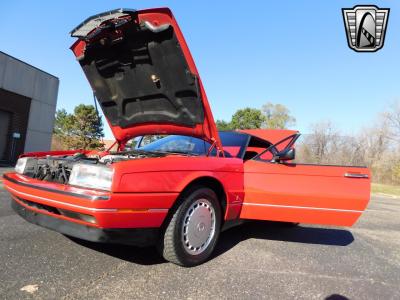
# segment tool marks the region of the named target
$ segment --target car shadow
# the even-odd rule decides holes
[[[325,298],[325,300],[348,300],[350,299],[346,297],[339,294],[333,294]]]
[[[125,261],[142,265],[153,265],[167,262],[159,254],[155,247],[138,247],[127,245],[116,244],[100,243],[92,242],[72,237],[66,236],[69,240],[75,243],[93,250]]]
[[[226,252],[242,241],[249,239],[253,239],[270,240],[297,243],[338,246],[346,246],[350,244],[354,241],[354,237],[350,231],[343,229],[330,228],[310,227],[306,225],[301,225],[296,226],[290,223],[263,221],[250,221],[238,226],[230,229],[222,233],[218,243],[214,252],[214,258]]]
[[[338,246],[346,246],[352,243],[354,240],[352,233],[346,230],[333,228],[329,228],[307,227],[306,225],[292,226],[287,223],[263,221],[250,221],[222,232],[212,258],[219,256],[233,248],[239,243],[248,239],[272,240],[299,243]],[[75,243],[101,253],[108,255],[130,262],[143,265],[152,265],[164,263],[166,262],[159,254],[155,247],[147,247],[143,248],[125,245],[99,243],[91,242],[75,238],[67,237]]]

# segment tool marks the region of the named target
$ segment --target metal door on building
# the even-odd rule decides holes
[[[6,111],[0,110],[0,161],[3,160],[7,160],[9,159],[8,154],[7,147],[8,149],[8,144],[10,136],[9,130],[11,119],[11,113]]]

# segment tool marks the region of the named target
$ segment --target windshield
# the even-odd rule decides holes
[[[204,140],[189,136],[177,135],[171,135],[167,136],[146,136],[133,139],[134,143],[127,143],[133,148],[151,152],[158,152],[179,153],[191,155],[206,155],[210,147],[210,143],[204,141]],[[234,132],[221,132],[219,133],[226,157],[242,157],[243,153],[248,141],[249,136],[245,134]],[[210,156],[216,156],[217,154],[215,147],[210,154]]]
[[[139,149],[141,150],[155,152],[184,153],[184,154],[201,155],[206,152],[206,142],[200,139],[188,136],[172,135],[167,136],[159,138],[159,139],[148,144],[144,146],[139,145]]]

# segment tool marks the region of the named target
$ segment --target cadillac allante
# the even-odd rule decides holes
[[[213,252],[221,231],[245,220],[263,220],[343,226],[352,226],[366,208],[370,195],[370,173],[368,168],[301,164],[295,162],[295,143],[300,134],[295,130],[244,130],[218,133],[200,77],[178,24],[168,8],[138,10],[118,9],[88,18],[70,33],[76,40],[71,48],[98,100],[117,142],[118,151],[54,151],[23,154],[17,162],[15,171],[4,175],[4,186],[11,193],[13,209],[27,221],[70,236],[95,242],[128,244],[140,246],[155,245],[166,260],[182,266],[193,266],[205,262]],[[156,141],[145,143],[150,136],[159,136]],[[138,143],[133,147],[132,138]]]

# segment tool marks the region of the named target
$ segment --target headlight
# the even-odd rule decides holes
[[[27,163],[27,159],[29,158],[25,157],[23,158],[19,158],[17,161],[15,168],[15,172],[20,173],[18,174],[23,174]]]
[[[37,165],[37,159],[33,157],[24,157],[18,159],[15,168],[15,172],[21,174],[29,175],[33,175],[35,173],[35,169]]]
[[[98,189],[106,190],[110,191],[111,189],[113,173],[113,169],[109,167],[101,165],[79,164],[75,164],[72,169],[69,179],[69,184],[79,186]]]

